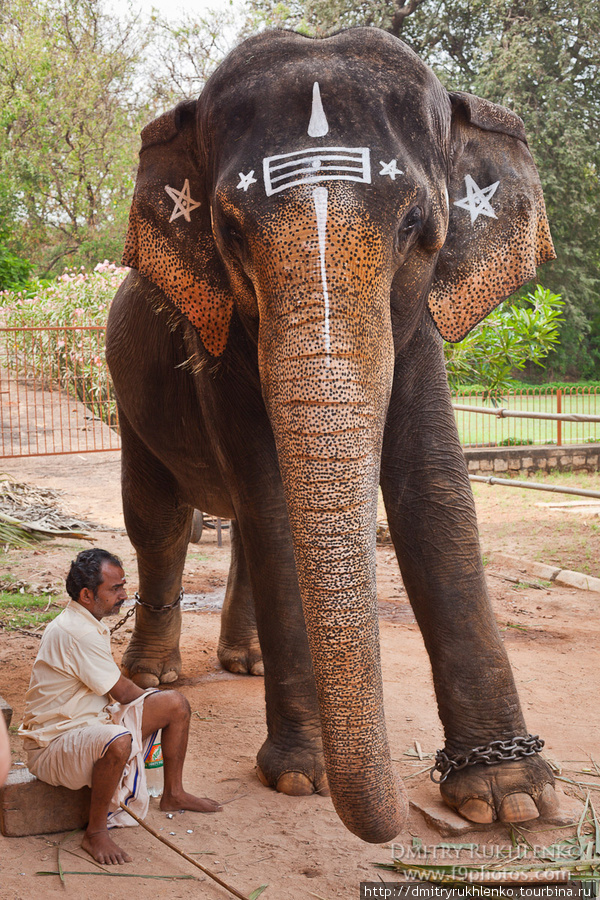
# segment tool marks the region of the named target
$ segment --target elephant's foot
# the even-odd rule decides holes
[[[478,764],[454,772],[439,786],[445,803],[466,819],[475,823],[488,824],[497,820],[504,822],[523,822],[539,817],[552,818],[557,814],[558,802],[554,786],[554,777],[548,764],[539,755],[489,766]]]
[[[264,675],[264,668],[261,650],[256,633],[246,641],[241,640],[234,642],[226,640],[222,635],[219,641],[217,655],[220,663],[226,670],[237,674]]]
[[[179,649],[180,621],[181,615],[178,609],[170,613],[151,613],[138,609],[136,616],[136,626],[127,649],[122,660],[121,667],[125,675],[142,688],[156,687],[162,684],[170,684],[178,679],[182,667]]]
[[[329,790],[321,748],[316,746],[304,749],[282,750],[267,737],[257,756],[257,774],[263,785],[273,788],[282,793],[294,796],[304,796],[316,793],[329,797]]]

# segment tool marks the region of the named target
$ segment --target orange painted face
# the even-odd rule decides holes
[[[389,298],[393,277],[418,237],[432,254],[441,248],[449,214],[444,189],[435,186],[427,167],[416,165],[389,131],[357,134],[354,122],[338,119],[344,95],[352,93],[352,77],[332,85],[330,75],[325,90],[317,80],[299,84],[288,101],[291,112],[279,102],[273,105],[280,111],[281,131],[276,135],[255,110],[246,148],[223,154],[223,173],[218,180],[212,206],[214,236],[231,278],[238,305],[247,316],[260,316],[261,323],[291,315],[284,328],[301,318],[307,327],[306,310],[311,308],[311,319],[323,318],[313,337],[323,350],[325,363],[329,365],[336,338],[334,323],[345,317],[352,323],[374,317],[377,297],[386,296],[387,309],[377,308],[377,317],[383,316],[379,331],[389,325]],[[435,154],[442,169],[442,153]],[[417,125],[424,129],[423,115]],[[367,95],[361,101],[368,106]]]

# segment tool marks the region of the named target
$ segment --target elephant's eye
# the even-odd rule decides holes
[[[424,220],[423,210],[418,206],[412,208],[403,219],[398,229],[396,237],[396,249],[398,253],[405,253],[409,246],[418,235],[422,228]]]
[[[237,226],[232,223],[227,223],[224,229],[224,234],[227,241],[231,248],[238,251],[242,250],[244,246],[244,239],[243,235]]]
[[[414,207],[408,214],[403,221],[401,229],[404,233],[408,233],[421,225],[423,220],[423,210],[419,207]]]

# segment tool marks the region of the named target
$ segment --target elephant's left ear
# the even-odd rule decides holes
[[[555,257],[538,174],[527,144],[522,120],[509,110],[469,94],[457,92],[449,94],[453,109],[451,168],[449,182],[449,226],[446,240],[439,256],[433,284],[429,296],[429,308],[439,331],[447,341],[461,341],[471,329],[509,295],[535,276],[537,266]]]
[[[227,342],[233,303],[228,281],[213,239],[210,206],[206,192],[205,177],[196,150],[197,143],[196,101],[186,101],[153,121],[143,130],[140,160],[122,263],[137,270],[160,288],[169,299],[197,329],[208,352],[214,356],[222,355]]]

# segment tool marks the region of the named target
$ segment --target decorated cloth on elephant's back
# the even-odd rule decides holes
[[[23,737],[29,770],[42,781],[76,790],[91,783],[93,766],[115,739],[128,733],[132,739],[131,753],[120,784],[113,797],[109,819],[109,827],[135,825],[135,821],[118,807],[121,801],[143,818],[149,809],[144,770],[144,755],[155,734],[142,741],[142,716],[144,699],[153,689],[128,705],[112,703],[109,694],[122,675],[112,656],[109,629],[80,604],[71,600],[63,611],[46,627],[33,668],[26,700],[23,721],[18,733]]]

